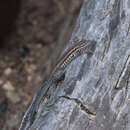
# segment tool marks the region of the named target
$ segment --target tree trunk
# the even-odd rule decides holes
[[[64,51],[62,55],[72,46],[76,45],[77,41],[84,39],[89,40],[96,41],[96,47],[94,52],[92,56],[88,56],[86,53],[78,57],[69,64],[66,71],[64,80],[58,84],[56,88],[53,88],[50,93],[50,97],[45,103],[45,99],[40,105],[37,113],[33,122],[30,127],[30,130],[130,130],[130,64],[130,0],[85,0],[84,2],[74,32],[73,30],[72,38],[66,49]],[[50,101],[56,97],[56,101],[50,105],[47,105],[47,101],[52,102]]]

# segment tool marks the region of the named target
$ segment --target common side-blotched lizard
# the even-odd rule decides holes
[[[36,111],[42,99],[43,98],[45,97],[50,87],[57,82],[58,82],[63,79],[64,76],[66,71],[67,66],[77,57],[84,53],[87,53],[92,54],[94,50],[93,50],[95,46],[96,42],[94,41],[86,40],[82,40],[73,46],[62,56],[54,69],[54,70],[51,74],[48,80],[43,84],[42,85],[38,90],[34,97],[32,102],[24,116],[20,127],[19,130],[27,130],[29,126],[27,126],[28,122],[28,121],[33,120],[34,117],[36,113]]]

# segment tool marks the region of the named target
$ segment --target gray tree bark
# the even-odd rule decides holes
[[[57,98],[55,103],[48,106],[45,101],[41,103],[38,109],[38,112],[33,123],[30,127],[30,130],[130,130],[130,64],[130,0],[85,0],[84,2],[74,32],[73,30],[72,38],[70,42],[64,51],[63,54],[73,45],[74,45],[79,41],[83,39],[93,40],[96,41],[96,47],[93,55],[90,58],[86,53],[80,56],[74,60],[68,65],[67,70],[64,81],[57,85],[50,93],[50,101],[52,96]],[[92,113],[89,113],[88,110],[89,109]]]

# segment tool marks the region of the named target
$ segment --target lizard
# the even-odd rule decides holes
[[[95,41],[87,40],[82,40],[80,41],[76,44],[71,47],[59,60],[59,61],[56,65],[56,66],[52,72],[48,80],[44,82],[38,90],[33,99],[31,104],[26,112],[24,116],[20,127],[19,130],[27,130],[29,126],[26,126],[28,121],[32,120],[34,117],[36,113],[36,111],[42,99],[43,98],[45,97],[49,89],[52,85],[53,83],[55,84],[60,81],[64,79],[65,74],[67,66],[77,57],[84,53],[86,53],[93,54],[93,50],[92,50],[95,45],[96,42]],[[89,48],[89,44],[90,45],[93,44],[91,49]],[[31,125],[34,122],[32,121]]]

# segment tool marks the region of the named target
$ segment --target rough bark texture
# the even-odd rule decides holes
[[[90,57],[86,54],[81,55],[77,58],[68,66],[64,81],[59,84],[51,93],[51,98],[55,95],[60,98],[53,104],[49,106],[42,102],[37,113],[36,118],[31,126],[30,130],[130,130],[130,65],[130,0],[86,0],[83,5],[81,11],[77,24],[73,33],[72,38],[70,42],[64,52],[71,46],[75,44],[82,39],[87,39],[96,41],[96,47],[93,55]],[[88,114],[87,109],[96,114],[94,115]]]

